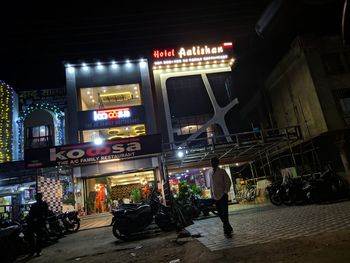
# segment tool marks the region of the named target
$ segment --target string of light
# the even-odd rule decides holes
[[[0,82],[0,134],[1,138],[0,143],[0,163],[12,161],[12,144],[13,140],[12,135],[12,124],[13,104],[13,89],[7,84],[1,81]]]

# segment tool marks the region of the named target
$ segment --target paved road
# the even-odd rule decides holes
[[[323,232],[330,232],[343,229],[350,230],[350,201],[325,205],[299,206],[289,207],[261,206],[252,206],[242,210],[235,210],[230,212],[230,219],[234,229],[234,235],[232,239],[223,238],[221,223],[218,217],[213,217],[195,221],[195,224],[187,228],[193,234],[201,234],[198,240],[211,251],[218,251],[227,248],[232,248],[253,245],[259,243],[267,243],[284,239],[291,239],[299,237],[316,235]],[[45,248],[41,257],[37,258],[21,258],[17,262],[87,262],[124,262],[166,262],[181,257],[186,251],[183,246],[175,245],[172,240],[176,237],[176,233],[161,233],[152,238],[129,242],[120,242],[113,237],[111,226],[77,232],[63,238],[57,243]],[[204,247],[199,248],[195,245],[196,249],[203,252]]]
[[[234,229],[234,234],[232,239],[227,239],[223,236],[222,223],[218,217],[197,221],[186,229],[193,235],[201,234],[198,240],[205,246],[212,251],[234,247],[238,247],[261,243],[266,243],[280,239],[291,239],[297,237],[316,235],[325,232],[330,232],[345,229],[350,229],[350,201],[321,205],[283,207],[265,206],[239,211],[230,212],[230,221]]]

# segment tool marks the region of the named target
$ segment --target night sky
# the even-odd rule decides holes
[[[27,3],[2,9],[1,25],[0,68],[0,79],[5,81],[17,90],[64,88],[65,84],[63,62],[90,62],[114,59],[120,60],[147,57],[154,48],[173,47],[184,45],[233,41],[238,63],[237,71],[243,79],[255,73],[270,69],[297,33],[325,33],[340,34],[343,0],[287,0],[282,6],[279,14],[274,16],[274,19],[263,38],[256,36],[255,25],[271,0],[232,0],[226,1],[169,1],[158,4],[146,0],[147,5],[136,2],[113,5],[96,2],[90,3],[86,2],[78,6],[65,5],[60,1],[60,5],[35,6]]]

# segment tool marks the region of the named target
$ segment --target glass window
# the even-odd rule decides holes
[[[141,135],[145,135],[146,133],[144,124],[140,124],[138,125],[126,126],[110,128],[106,129],[94,130],[87,130],[83,131],[83,142],[91,142],[95,140],[97,138],[101,138],[106,140],[117,139],[127,138],[140,136]]]
[[[97,109],[101,109],[117,107],[132,106],[136,106],[142,104],[139,84],[128,84],[126,85],[121,85],[105,86],[97,87],[81,88],[80,90],[81,110],[84,111]]]
[[[42,126],[30,127],[26,128],[26,147],[29,148],[37,148],[51,146],[53,145],[53,139],[51,135],[50,134],[50,126],[48,125],[40,125]]]

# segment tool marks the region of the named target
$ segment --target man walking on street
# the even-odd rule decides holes
[[[211,159],[212,170],[210,174],[211,193],[212,197],[215,201],[219,216],[223,224],[224,233],[227,238],[231,238],[233,229],[229,222],[228,213],[228,193],[230,189],[231,185],[231,181],[228,175],[224,169],[219,168],[219,158],[215,157]]]
[[[37,202],[32,205],[29,212],[28,219],[28,224],[29,230],[32,236],[31,238],[32,244],[32,253],[33,255],[35,251],[37,256],[40,256],[41,254],[43,238],[43,230],[45,223],[45,221],[48,215],[48,204],[44,201],[42,199],[42,194],[37,192],[36,196],[36,200]]]

